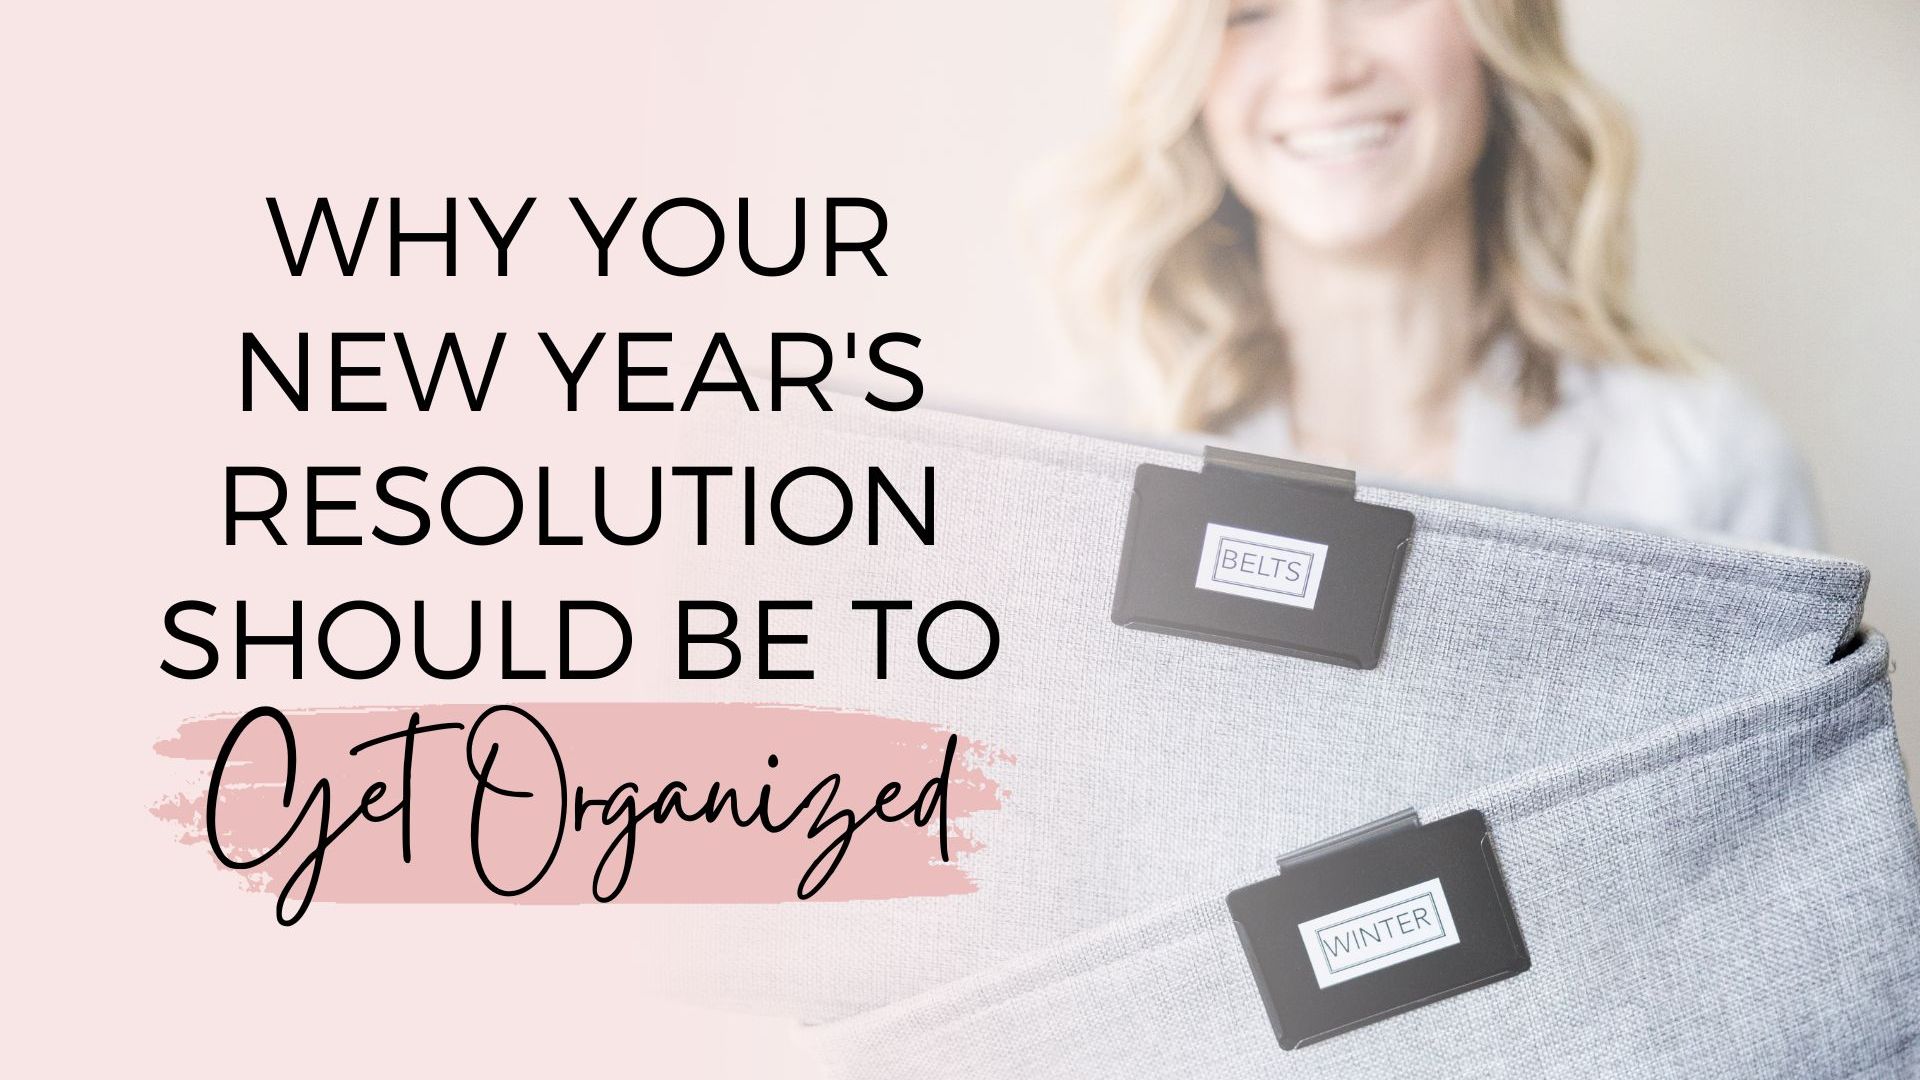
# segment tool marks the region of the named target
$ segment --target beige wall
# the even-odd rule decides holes
[[[1889,635],[1896,663],[1920,655],[1920,564],[1914,540],[1920,517],[1920,354],[1911,313],[1920,301],[1920,65],[1920,4],[1897,0],[1815,4],[1789,0],[1575,0],[1567,5],[1573,43],[1581,59],[1628,105],[1642,135],[1644,159],[1639,204],[1642,295],[1650,311],[1730,363],[1761,391],[1812,463],[1833,549],[1872,568],[1867,620]],[[1895,677],[1896,706],[1911,774],[1920,745],[1920,681]]]

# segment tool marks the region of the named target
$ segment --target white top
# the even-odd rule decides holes
[[[1821,527],[1806,468],[1776,422],[1754,398],[1721,369],[1689,374],[1656,371],[1639,365],[1563,364],[1559,371],[1559,404],[1542,422],[1523,426],[1510,401],[1519,355],[1509,343],[1495,347],[1462,395],[1450,489],[1469,498],[1620,525],[1809,549],[1820,547]],[[1252,415],[1216,437],[1232,447],[1278,456],[1291,456],[1291,429],[1284,405],[1275,405]]]

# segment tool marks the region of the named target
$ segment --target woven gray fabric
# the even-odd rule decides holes
[[[1883,680],[1884,648],[1877,639],[1836,667],[1784,693],[1701,715],[1641,740],[1428,808],[1433,818],[1472,806],[1487,813],[1535,963],[1531,971],[1304,1049],[1284,1053],[1276,1045],[1219,894],[1112,924],[919,997],[811,1031],[837,1076],[1087,1076],[1911,1076],[1920,1064],[1920,953],[1912,944],[1919,853],[1898,771]]]
[[[1364,488],[1360,498],[1412,509],[1418,522],[1381,667],[1360,672],[1116,627],[1107,619],[1133,472],[1141,461],[1199,467],[1180,454],[932,413],[868,420],[839,413],[830,418],[757,418],[715,441],[735,463],[939,469],[939,544],[762,551],[733,569],[739,596],[814,596],[818,640],[867,641],[872,623],[844,607],[855,596],[978,599],[1000,618],[1003,654],[987,676],[957,684],[901,666],[877,683],[864,650],[817,650],[819,680],[758,687],[761,698],[860,708],[939,723],[1009,751],[1006,805],[970,826],[985,848],[967,863],[978,891],[959,897],[657,913],[685,949],[659,958],[677,993],[811,1019],[822,1057],[847,1076],[1229,1076],[1277,1073],[1411,1075],[1842,1075],[1900,1070],[1920,1031],[1920,853],[1890,724],[1882,643],[1854,643],[1866,572],[1841,560],[1729,549]],[[1277,1049],[1221,899],[1229,888],[1268,874],[1275,855],[1411,804],[1430,820],[1467,806],[1486,812],[1533,959],[1532,971],[1295,1052]]]

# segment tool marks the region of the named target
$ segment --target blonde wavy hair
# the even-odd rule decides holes
[[[1080,344],[1129,361],[1152,427],[1214,429],[1286,388],[1285,342],[1261,288],[1251,213],[1229,189],[1200,130],[1200,109],[1224,33],[1230,0],[1125,0],[1117,25],[1119,114],[1107,134],[1057,166],[1043,182],[1035,206],[1069,329]],[[1686,349],[1644,327],[1630,305],[1628,200],[1634,169],[1633,136],[1619,108],[1573,64],[1566,50],[1555,0],[1452,0],[1458,3],[1490,77],[1487,147],[1473,177],[1483,346],[1502,334],[1514,338],[1522,355],[1514,405],[1524,419],[1537,419],[1553,407],[1560,360],[1686,367],[1695,362]]]

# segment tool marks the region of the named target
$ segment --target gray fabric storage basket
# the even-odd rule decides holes
[[[1920,849],[1891,723],[1885,644],[1857,627],[1868,575],[1858,564],[1807,555],[1746,551],[1362,487],[1360,499],[1411,509],[1418,521],[1380,667],[1358,671],[1115,627],[1107,617],[1134,469],[1144,461],[1198,469],[1189,455],[949,415],[868,416],[844,400],[832,417],[770,416],[692,436],[682,456],[783,469],[822,463],[854,476],[875,463],[900,476],[938,467],[938,544],[761,549],[730,572],[739,596],[812,596],[817,641],[866,641],[872,625],[843,602],[861,596],[976,599],[998,616],[1002,657],[982,678],[955,684],[903,666],[876,683],[867,651],[816,649],[818,680],[752,688],[763,699],[859,708],[938,723],[1008,751],[1005,806],[968,826],[985,847],[967,862],[978,890],[958,897],[655,912],[673,940],[657,971],[681,994],[800,1017],[832,1073],[850,1076],[1673,1075],[1913,1075],[1920,1055]],[[1227,890],[1269,874],[1274,856],[1408,805],[1429,821],[1466,807],[1486,813],[1533,961],[1532,971],[1293,1052],[1277,1048],[1222,901]],[[705,690],[737,699],[746,685]]]

